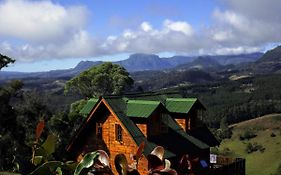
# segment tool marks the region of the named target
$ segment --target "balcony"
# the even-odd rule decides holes
[[[246,167],[245,166],[246,160],[242,158],[234,158],[222,156],[215,155],[211,155],[210,158],[210,175],[245,175],[245,171]]]

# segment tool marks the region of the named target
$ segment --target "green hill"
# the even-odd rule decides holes
[[[223,141],[218,149],[222,152],[226,150],[232,155],[241,157],[246,158],[246,175],[268,175],[272,174],[276,172],[278,166],[281,165],[281,114],[271,114],[273,115],[268,115],[247,121],[236,124],[231,126],[233,134],[231,138]],[[257,150],[247,154],[246,148],[251,151],[257,148]],[[249,137],[251,139],[245,139]]]

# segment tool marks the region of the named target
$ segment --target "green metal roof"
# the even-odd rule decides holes
[[[145,118],[149,117],[152,113],[161,103],[165,103],[166,108],[171,112],[187,113],[190,109],[197,99],[193,98],[186,99],[182,98],[168,98],[163,95],[157,97],[157,95],[152,99],[141,99],[137,98],[114,96],[103,97],[108,104],[112,109],[138,146],[144,141],[146,146],[145,145],[144,155],[147,156],[157,145],[155,140],[148,140],[141,131],[136,125],[129,117],[140,117]],[[175,135],[180,138],[179,140],[180,142],[176,146],[181,145],[185,150],[190,148],[203,149],[208,148],[208,145],[192,136],[188,134],[167,114],[167,117],[162,118],[162,122],[169,127],[172,131],[171,139],[167,140],[173,140]],[[89,100],[80,113],[85,114],[89,114],[95,106],[99,100],[99,99],[94,98]],[[175,157],[177,153],[173,152],[180,148],[178,148],[165,148],[164,144],[165,152],[164,157],[167,158]],[[168,141],[173,147],[176,145],[169,141]]]
[[[171,129],[175,132],[177,133],[187,140],[192,144],[201,149],[204,149],[209,148],[209,145],[208,145],[196,138],[188,134],[178,125],[174,119],[172,119],[170,115],[167,114],[162,116],[162,122],[165,124]]]
[[[147,139],[140,130],[133,122],[129,117],[128,118],[124,112],[126,109],[127,104],[126,102],[127,100],[123,98],[116,98],[108,97],[104,97],[104,98],[109,105],[122,123],[134,140],[135,142],[138,146],[144,141],[145,143],[144,155],[147,156],[157,145],[154,143],[147,140]],[[164,158],[168,158],[172,157],[176,156],[176,155],[168,150],[165,150]]]
[[[82,109],[80,112],[80,113],[84,115],[88,115],[94,107],[99,100],[100,99],[94,98],[90,98],[92,99],[89,99],[87,103]]]
[[[126,95],[129,99],[134,100],[143,100],[158,101],[162,102],[164,104],[166,99],[169,98],[181,98],[182,96],[178,93],[165,93],[153,92],[150,92],[146,93],[132,94]]]
[[[188,113],[191,108],[197,100],[196,98],[167,98],[165,102],[165,106],[169,112],[182,113],[186,114],[187,113]]]
[[[135,117],[148,118],[155,110],[159,105],[160,103],[159,101],[155,101],[139,100],[129,100],[127,103],[127,110],[126,115],[130,117]]]

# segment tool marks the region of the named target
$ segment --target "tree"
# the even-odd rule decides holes
[[[0,161],[0,170],[5,169],[11,169],[13,165],[12,162],[13,156],[17,151],[20,155],[25,149],[25,142],[24,144],[25,133],[24,129],[18,121],[16,112],[14,108],[11,104],[15,99],[19,97],[21,89],[23,85],[21,81],[15,80],[4,86],[0,87],[0,156],[1,154]]]
[[[119,65],[113,64],[111,62],[107,62],[102,64],[98,66],[93,67],[83,72],[79,75],[73,78],[66,83],[65,89],[65,93],[73,92],[77,92],[81,94],[83,97],[90,98],[94,96],[106,95],[115,94],[120,94],[132,86],[133,82],[133,80],[129,75],[129,74],[124,68]]]
[[[19,149],[19,145],[23,144],[23,140],[19,140],[24,136],[24,134],[21,127],[17,124],[16,114],[14,109],[10,104],[11,100],[18,95],[19,90],[21,89],[23,85],[21,81],[16,80],[11,82],[8,85],[4,86],[0,86],[0,156],[1,154],[0,163],[0,170],[4,169],[8,169],[12,167],[12,156],[14,152],[18,147]],[[9,63],[13,63],[15,60],[1,54],[0,55],[0,70],[4,67],[6,67]]]
[[[4,67],[8,67],[6,66],[10,63],[14,63],[15,61],[15,60],[7,56],[0,54],[0,70]]]
[[[224,116],[221,120],[220,124],[220,128],[217,130],[216,135],[221,142],[222,140],[227,138],[231,138],[232,133],[230,128],[229,127],[227,122],[227,118],[225,117]]]

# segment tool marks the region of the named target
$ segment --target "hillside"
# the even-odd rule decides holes
[[[281,71],[281,46],[279,46],[275,48],[266,52],[264,55],[250,66],[254,73],[260,74],[269,73],[280,73]]]
[[[180,65],[175,68],[176,69],[182,69],[187,70],[191,69],[196,70],[209,70],[209,71],[213,70],[217,70],[221,68],[222,67],[219,62],[214,59],[214,58],[208,56],[202,57],[204,56],[199,56],[199,57],[192,61],[192,62]]]
[[[231,126],[233,134],[231,139],[227,139],[222,142],[219,150],[222,152],[227,152],[235,156],[246,158],[246,175],[268,175],[273,174],[281,163],[281,114],[271,114],[273,115],[268,115],[236,124]],[[247,154],[246,149],[249,143],[258,145],[262,149]],[[241,136],[245,135],[246,132],[249,135],[253,134],[253,138],[241,140]]]

